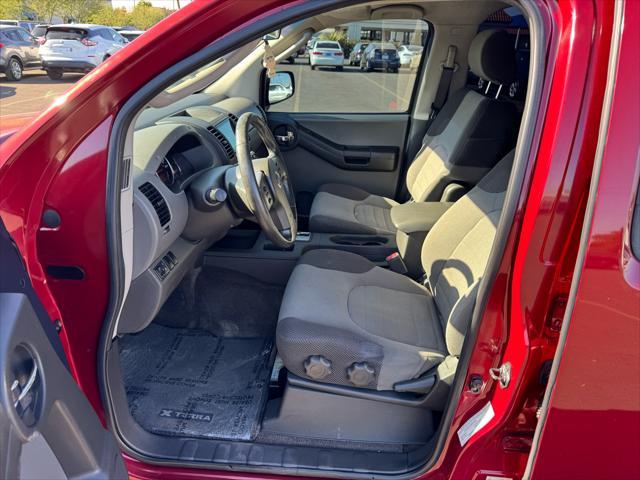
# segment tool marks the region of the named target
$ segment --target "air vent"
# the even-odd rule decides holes
[[[208,129],[214,136],[218,141],[222,147],[229,161],[231,162],[235,161],[236,156],[233,147],[223,134],[219,130],[212,126],[208,127]]]
[[[149,182],[146,182],[138,188],[146,197],[150,202],[156,212],[161,225],[164,227],[171,219],[171,215],[167,203],[155,186]]]
[[[229,113],[228,117],[232,127],[235,133],[237,123],[238,121],[238,117],[235,115],[231,113]]]

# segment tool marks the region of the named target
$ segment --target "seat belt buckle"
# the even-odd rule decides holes
[[[393,271],[400,274],[405,275],[409,272],[404,261],[398,252],[394,252],[385,258],[386,261],[389,268]]]

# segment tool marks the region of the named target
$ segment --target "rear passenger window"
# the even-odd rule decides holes
[[[279,70],[291,70],[295,79],[295,92],[293,96],[270,107],[272,112],[339,113],[362,113],[407,112],[410,106],[418,69],[421,63],[429,33],[429,25],[421,20],[386,19],[348,23],[318,32],[308,43],[291,57],[283,60]]]

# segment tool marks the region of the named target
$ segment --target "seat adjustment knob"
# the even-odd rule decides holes
[[[306,375],[315,380],[319,380],[326,377],[332,373],[332,369],[331,362],[323,356],[319,355],[312,355],[305,360],[304,365]]]
[[[373,380],[375,376],[375,370],[366,363],[364,362],[356,362],[351,365],[347,370],[347,377],[350,382],[354,385],[358,387],[364,387],[369,385]]]

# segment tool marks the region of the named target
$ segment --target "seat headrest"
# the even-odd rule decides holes
[[[512,83],[516,78],[516,62],[514,45],[513,41],[505,30],[492,29],[479,32],[473,40],[470,47],[468,55],[468,61],[471,71],[482,79],[487,80],[493,83],[504,85]]]

